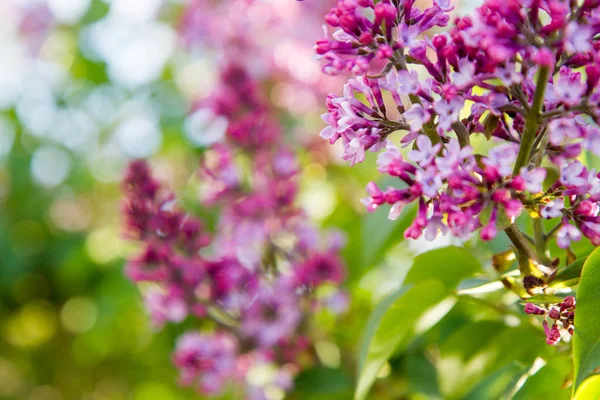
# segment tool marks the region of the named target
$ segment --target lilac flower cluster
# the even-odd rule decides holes
[[[367,151],[378,153],[378,171],[397,179],[398,184],[382,189],[372,182],[367,185],[368,197],[362,200],[368,211],[390,204],[389,219],[397,218],[405,206],[416,202],[418,210],[413,222],[404,233],[405,238],[431,240],[448,233],[465,240],[477,231],[482,240],[491,240],[503,229],[509,238],[521,273],[520,283],[536,275],[543,286],[555,277],[560,259],[549,254],[548,243],[552,239],[571,256],[571,243],[586,237],[593,245],[600,245],[600,174],[581,163],[581,155],[600,154],[600,2],[593,0],[578,1],[546,0],[486,0],[471,15],[456,19],[444,33],[430,28],[448,26],[452,7],[449,0],[434,0],[432,6],[420,11],[413,0],[340,0],[324,19],[333,33],[316,43],[316,53],[324,59],[323,71],[329,75],[348,70],[354,74],[343,87],[342,95],[328,94],[323,119],[327,125],[320,135],[332,144],[341,144],[342,158],[352,165],[364,161]],[[560,338],[559,325],[572,333],[573,309],[568,301],[545,311],[528,304],[528,312],[543,313],[555,321],[550,328],[544,321],[548,344],[556,344]],[[514,223],[522,213],[531,217],[533,235],[527,235]],[[544,219],[555,220],[554,227],[545,232]],[[520,296],[523,292],[509,285]]]
[[[547,1],[488,0],[470,16],[457,19],[447,32],[431,34],[428,29],[448,25],[451,8],[450,1],[434,0],[433,6],[422,11],[410,0],[384,1],[340,0],[326,17],[327,24],[334,29],[333,38],[319,41],[315,50],[326,59],[324,70],[327,74],[349,69],[357,75],[345,84],[342,96],[331,94],[327,97],[327,113],[322,116],[328,126],[320,134],[332,144],[340,142],[343,148],[342,158],[352,165],[365,160],[365,151],[378,152],[378,171],[398,178],[406,187],[381,189],[372,183],[367,187],[370,197],[363,200],[369,212],[384,204],[391,204],[390,218],[396,218],[405,204],[419,203],[417,217],[405,233],[406,238],[417,238],[424,234],[429,240],[449,232],[464,239],[478,229],[483,240],[493,239],[499,230],[506,229],[518,250],[533,258],[532,252],[513,222],[526,209],[530,214],[560,221],[552,233],[563,248],[585,236],[595,244],[600,244],[600,229],[598,172],[587,168],[576,159],[586,150],[600,156],[600,132],[598,114],[600,95],[600,42],[594,38],[600,30],[600,7],[596,1],[575,2]],[[484,134],[493,146],[487,153],[479,153],[471,145],[471,137]],[[397,149],[396,144],[413,147],[412,151]],[[546,254],[537,254],[538,261],[548,262]]]
[[[548,307],[548,308],[537,306],[531,303],[527,303],[524,309],[527,314],[544,316],[543,325],[547,344],[552,345],[557,345],[562,338],[561,332],[565,332],[572,336],[574,334],[573,325],[576,303],[575,298],[571,296],[567,296],[562,302]],[[551,327],[548,321],[549,318],[551,321]]]
[[[206,333],[190,332],[179,338],[173,361],[181,371],[181,384],[196,386],[207,395],[218,395],[231,383],[244,383],[249,399],[264,399],[264,387],[257,387],[248,378],[257,367],[271,366],[274,372],[270,385],[284,391],[290,388],[293,376],[313,357],[310,348],[310,315],[318,310],[327,309],[335,313],[341,310],[329,306],[346,295],[336,287],[344,280],[345,270],[338,256],[343,240],[337,233],[323,234],[310,225],[304,212],[295,205],[297,187],[298,163],[293,153],[283,146],[279,127],[261,94],[260,86],[242,66],[231,64],[224,68],[220,83],[212,96],[197,104],[197,110],[211,115],[211,121],[224,119],[224,137],[211,144],[203,153],[198,172],[202,206],[220,215],[215,229],[208,229],[203,221],[185,212],[177,199],[163,190],[151,174],[149,166],[144,161],[133,161],[122,182],[125,194],[124,213],[127,234],[142,243],[141,252],[129,261],[125,269],[130,278],[149,287],[145,294],[146,304],[155,324],[159,326],[167,322],[179,323],[188,318],[215,322],[217,329]]]
[[[334,75],[344,70],[351,71],[356,74],[368,73],[372,64],[379,64],[389,62],[397,62],[397,52],[411,48],[417,44],[419,34],[434,27],[445,27],[450,19],[448,14],[453,8],[450,0],[435,0],[433,6],[423,11],[414,6],[414,0],[400,1],[385,0],[376,3],[372,0],[338,0],[336,5],[325,17],[326,23],[335,30],[330,36],[326,30],[326,36],[317,42],[316,51],[326,62],[324,69],[326,73]]]

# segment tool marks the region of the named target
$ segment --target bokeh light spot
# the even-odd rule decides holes
[[[77,334],[86,332],[93,328],[97,320],[97,306],[90,300],[83,297],[75,297],[66,302],[61,311],[60,316],[61,322],[65,330]]]
[[[37,347],[45,343],[55,334],[57,327],[57,321],[56,312],[52,305],[45,301],[34,301],[26,304],[21,310],[10,316],[7,320],[3,330],[3,335],[6,341],[18,347],[32,348]]]
[[[165,385],[160,383],[154,382],[148,382],[139,385],[136,387],[134,397],[133,395],[133,400],[180,400],[180,397],[175,394],[172,390]]]
[[[44,186],[49,187],[57,186],[65,180],[69,174],[71,163],[68,154],[63,150],[57,147],[49,145],[45,145],[36,150],[32,157],[31,166],[32,175],[35,181]]]
[[[19,393],[23,391],[24,385],[23,378],[21,373],[15,364],[8,360],[0,357],[0,397],[5,398],[17,398]]]
[[[98,230],[94,231],[88,235],[86,242],[86,249],[90,257],[96,262],[100,264],[108,263],[119,257],[123,253],[124,247],[118,232],[115,230],[108,228]]]

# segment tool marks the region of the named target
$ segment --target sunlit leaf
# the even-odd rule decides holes
[[[559,303],[563,301],[563,298],[557,296],[545,294],[538,294],[540,295],[535,295],[529,298],[523,300],[525,301],[522,302],[537,304],[548,304]]]
[[[366,267],[377,264],[385,255],[390,248],[404,240],[403,234],[414,218],[415,208],[412,204],[404,208],[401,214],[397,219],[392,221],[387,218],[387,212],[382,209],[363,217],[362,231],[361,256],[361,264]]]
[[[566,267],[560,270],[550,285],[553,288],[573,286],[577,284],[580,278],[582,269],[585,262],[587,258],[580,258],[575,261]]]
[[[536,356],[536,352],[542,343],[536,331],[526,326],[514,328],[506,327],[501,321],[480,321],[462,327],[440,345],[440,358],[437,364],[441,391],[445,399],[454,399],[461,398],[475,388],[479,382],[510,363],[520,361],[526,364],[532,362]]]
[[[392,354],[397,350],[407,346],[414,336],[424,332],[440,320],[455,303],[455,299],[449,296],[451,291],[439,281],[427,281],[408,287],[402,287],[385,297],[371,315],[361,342],[357,372],[358,382],[355,394],[355,400],[363,400],[368,393],[380,369]]]
[[[583,381],[576,393],[574,397],[575,400],[579,400],[600,399],[600,375],[595,375]]]
[[[581,278],[577,292],[577,306],[575,316],[575,331],[573,341],[574,375],[574,382],[573,391],[575,392],[587,376],[600,366],[600,264],[600,248],[597,248],[586,260],[583,267]]]
[[[572,369],[572,364],[570,358],[564,357],[557,357],[551,360],[537,371],[530,373],[529,376],[524,376],[525,380],[520,387],[516,388],[516,392],[512,398],[515,400],[529,400],[546,399],[561,400],[570,398],[570,391],[565,387],[567,383],[569,375]]]
[[[510,363],[492,374],[480,382],[468,395],[464,397],[464,400],[496,399],[503,398],[502,395],[506,392],[506,388],[510,387],[511,383],[522,373],[523,367],[518,365],[515,363]]]
[[[423,253],[416,257],[412,267],[405,278],[405,283],[416,283],[433,279],[440,280],[449,287],[454,288],[464,279],[472,276],[481,269],[480,264],[470,251],[464,248],[454,246],[450,246]]]

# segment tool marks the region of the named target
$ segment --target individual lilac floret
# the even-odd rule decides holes
[[[292,288],[284,287],[287,285],[280,285],[279,288],[262,290],[254,302],[243,312],[241,326],[241,330],[244,335],[255,340],[260,347],[269,347],[275,345],[281,340],[291,335],[296,329],[300,321],[301,317],[297,301]]]
[[[567,220],[564,220],[562,225],[556,233],[556,237],[557,243],[560,248],[566,249],[570,247],[571,242],[576,242],[581,240],[582,235],[580,231],[573,225],[569,224]]]
[[[174,363],[181,370],[180,381],[183,385],[196,385],[201,392],[210,395],[216,395],[222,392],[230,381],[236,377],[237,373],[236,369],[237,343],[234,337],[225,333],[207,334],[202,334],[194,332],[188,332],[178,339],[173,357]]]

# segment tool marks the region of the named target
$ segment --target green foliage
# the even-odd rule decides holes
[[[596,399],[600,398],[600,376],[596,375],[589,378],[583,382],[577,391],[574,397],[575,400],[581,400]]]
[[[538,304],[547,304],[560,303],[563,299],[564,298],[553,295],[543,294],[538,294],[540,295],[535,295],[526,299],[525,302],[529,303]]]
[[[456,288],[462,280],[472,276],[482,268],[470,251],[462,247],[450,246],[423,253],[415,258],[413,265],[405,279],[405,283],[414,283],[421,282],[426,280],[435,279],[440,281],[450,288]]]
[[[302,372],[297,378],[295,382],[295,391],[299,399],[306,398],[321,400],[345,398],[351,396],[352,388],[352,381],[346,372],[340,369],[335,369],[319,366],[312,369]]]
[[[471,276],[480,269],[479,262],[465,249],[452,246],[425,253],[417,257],[405,280],[405,285],[390,294],[379,303],[370,317],[361,344],[357,371],[358,381],[355,396],[357,400],[365,398],[381,367],[394,353],[403,351],[416,336],[422,334],[440,321],[456,302],[456,298],[452,294],[452,290],[464,279]]]
[[[600,248],[597,248],[586,260],[583,267],[581,278],[577,292],[577,305],[574,323],[576,327],[573,342],[574,380],[573,391],[575,392],[582,383],[594,370],[600,366],[600,287]]]
[[[415,336],[422,333],[439,321],[443,316],[454,304],[455,300],[447,297],[452,293],[442,283],[435,281],[427,281],[410,287],[405,286],[390,294],[380,303],[367,323],[366,331],[361,342],[357,372],[358,380],[355,395],[355,400],[361,400],[365,398],[379,371],[384,364],[395,351],[403,350]]]
[[[555,278],[550,285],[553,288],[557,288],[575,286],[579,281],[581,274],[586,258],[580,258],[558,272]]]
[[[499,321],[479,321],[465,326],[460,329],[440,345],[440,358],[437,365],[439,374],[441,391],[445,399],[458,399],[469,393],[482,379],[514,362],[521,362],[525,365],[530,364],[537,355],[532,349],[539,347],[539,339],[534,330],[527,326],[509,327]]]
[[[406,207],[401,214],[396,220],[392,221],[387,218],[387,213],[383,210],[378,210],[367,217],[369,218],[364,218],[362,223],[361,264],[366,267],[377,265],[393,245],[396,245],[404,239],[403,234],[414,218],[416,208],[412,205]]]
[[[554,358],[537,371],[529,373],[524,383],[518,390],[513,397],[514,400],[534,400],[546,398],[556,400],[570,399],[570,393],[566,386],[568,382],[572,367],[570,358],[562,356]]]

